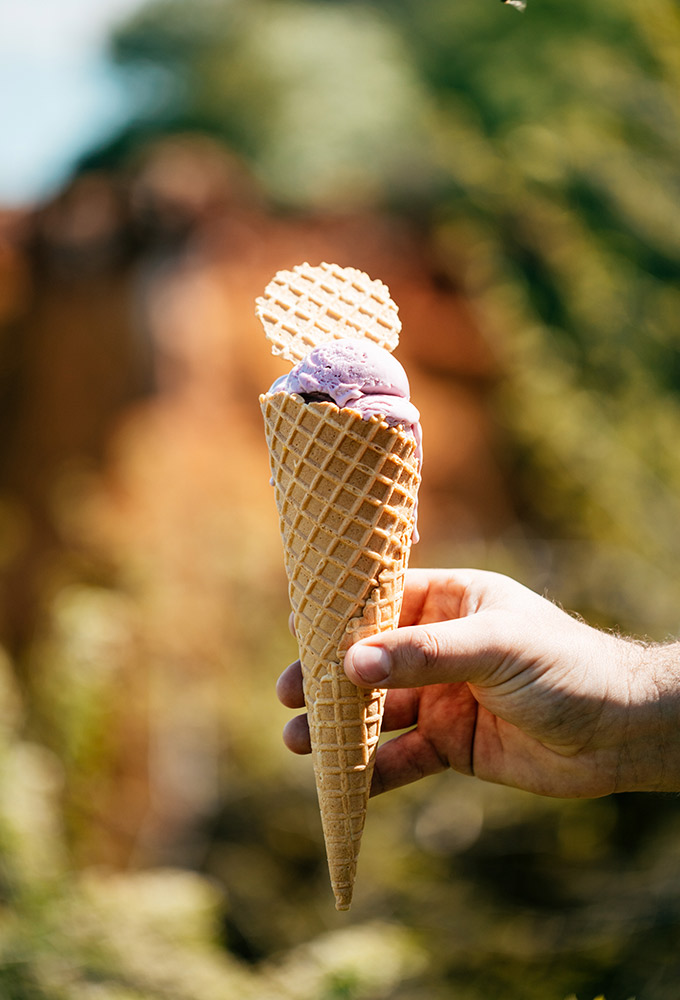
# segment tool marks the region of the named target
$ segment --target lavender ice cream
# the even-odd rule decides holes
[[[391,426],[402,425],[413,433],[416,444],[418,462],[422,462],[422,435],[419,410],[410,402],[410,388],[407,376],[401,364],[386,350],[369,341],[348,338],[330,341],[314,348],[285,375],[277,379],[270,389],[271,393],[282,391],[299,394],[307,401],[333,401],[337,406],[353,408],[365,419],[375,416],[381,417]]]

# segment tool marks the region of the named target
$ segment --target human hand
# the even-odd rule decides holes
[[[547,795],[568,797],[597,796],[624,790],[680,790],[680,739],[678,735],[678,702],[680,698],[679,645],[652,647],[596,630],[511,579],[497,574],[472,570],[413,570],[408,573],[400,628],[360,641],[345,654],[346,675],[359,686],[388,688],[382,731],[409,730],[378,747],[372,794],[397,787],[449,767],[463,773]],[[278,686],[279,699],[290,708],[304,706],[299,660],[282,673]],[[284,742],[296,753],[310,752],[306,716],[297,716],[284,729]]]

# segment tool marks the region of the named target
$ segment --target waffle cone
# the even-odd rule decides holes
[[[305,403],[300,396],[281,392],[260,396],[285,556],[285,562],[301,660],[315,776],[332,887],[338,909],[349,909],[382,719],[385,691],[356,688],[342,670],[345,651],[358,639],[397,627],[412,536],[419,475],[412,435],[375,417],[365,421],[356,411],[325,402]]]

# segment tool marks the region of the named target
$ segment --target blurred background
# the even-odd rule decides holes
[[[273,695],[277,673],[297,655],[287,628],[286,583],[257,396],[285,368],[270,355],[252,306],[274,272],[305,260],[356,266],[389,284],[405,325],[399,350],[423,419],[426,453],[416,565],[474,565],[509,573],[600,625],[663,641],[680,627],[680,8],[675,0],[530,0],[525,14],[489,0],[109,0],[30,0],[0,7],[0,991],[3,1000],[275,1000],[594,1000],[677,1000],[680,980],[680,819],[677,797],[625,795],[590,802],[552,801],[446,774],[371,802],[352,911],[336,914],[328,882],[310,762],[286,753],[279,735],[288,715]]]

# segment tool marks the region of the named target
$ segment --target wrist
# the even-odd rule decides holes
[[[621,756],[620,791],[641,791],[680,792],[680,642],[664,644],[646,644],[625,640],[628,644],[630,659],[628,715]]]

